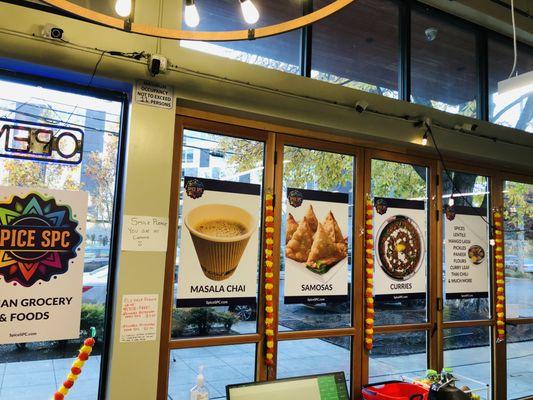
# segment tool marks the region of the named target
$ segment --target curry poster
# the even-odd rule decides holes
[[[487,298],[489,286],[489,258],[490,258],[488,225],[482,216],[486,217],[488,211],[484,208],[477,208],[465,206],[446,206],[444,219],[445,229],[445,249],[444,260],[446,272],[445,293],[447,299]]]
[[[426,273],[427,267],[427,254],[426,231],[427,221],[425,205],[425,201],[384,198],[374,198],[374,211],[374,246],[375,266],[374,277],[375,293],[376,300],[392,301],[407,299],[425,299],[427,283]]]
[[[287,203],[284,235],[281,239],[285,241],[284,266],[284,303],[289,304],[311,304],[327,302],[343,302],[348,300],[348,267],[349,239],[348,234],[351,229],[349,214],[349,195],[344,193],[287,188]]]
[[[56,340],[78,338],[80,333],[80,322],[88,198],[86,192],[8,187],[0,187],[0,344]]]
[[[185,177],[180,229],[180,251],[178,263],[177,296],[176,307],[201,307],[247,305],[255,307],[257,292],[257,284],[259,264],[259,247],[261,212],[261,188],[258,184],[224,181],[212,179]]]

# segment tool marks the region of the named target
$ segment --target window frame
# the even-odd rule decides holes
[[[119,262],[120,249],[119,245],[122,227],[122,207],[124,194],[127,144],[128,135],[129,105],[128,94],[123,92],[86,86],[81,84],[48,77],[28,74],[12,70],[0,69],[0,80],[29,85],[36,85],[55,90],[95,97],[106,100],[121,102],[120,130],[118,136],[118,141],[114,200],[109,249],[109,268],[106,288],[107,292],[104,317],[104,336],[101,340],[103,344],[98,382],[98,399],[104,399],[107,390],[111,358],[110,351],[113,339],[113,327],[115,320],[115,292],[117,273],[117,266]]]

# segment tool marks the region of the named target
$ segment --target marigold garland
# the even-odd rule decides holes
[[[82,371],[83,366],[88,359],[92,351],[95,344],[95,339],[91,337],[84,341],[84,345],[80,348],[79,353],[77,359],[73,363],[67,378],[52,398],[52,400],[62,400],[66,397],[70,390],[74,385],[75,382],[78,378]]]
[[[273,286],[273,256],[274,234],[274,214],[273,195],[267,193],[265,197],[265,326],[266,350],[265,363],[270,366],[274,364],[274,331],[273,327],[274,317]]]
[[[505,338],[505,275],[503,253],[503,222],[500,210],[494,210],[493,215],[493,219],[494,229],[493,233],[494,241],[494,254],[496,269],[496,308],[497,342],[503,342]]]
[[[374,249],[373,226],[373,203],[369,196],[367,196],[365,211],[365,268],[366,276],[365,299],[366,308],[365,313],[365,346],[367,350],[371,350],[373,347],[374,319],[374,308],[373,285],[374,261]]]

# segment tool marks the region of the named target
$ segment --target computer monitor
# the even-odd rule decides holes
[[[227,400],[296,400],[300,399],[311,400],[350,400],[347,388],[344,372],[334,372],[325,374],[313,375],[290,378],[264,382],[256,382],[228,385],[226,387]]]

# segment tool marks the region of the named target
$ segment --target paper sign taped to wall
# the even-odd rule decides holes
[[[139,216],[125,215],[123,220],[122,239],[122,250],[129,251],[162,252],[166,252],[167,248],[167,240],[169,220],[167,218],[151,216]]]
[[[174,90],[172,86],[146,80],[137,80],[135,87],[135,99],[136,103],[160,108],[171,109],[174,107]]]
[[[150,294],[148,295],[123,295],[121,311],[120,342],[137,342],[152,341],[156,340],[157,328],[157,320],[158,298],[158,294]]]

